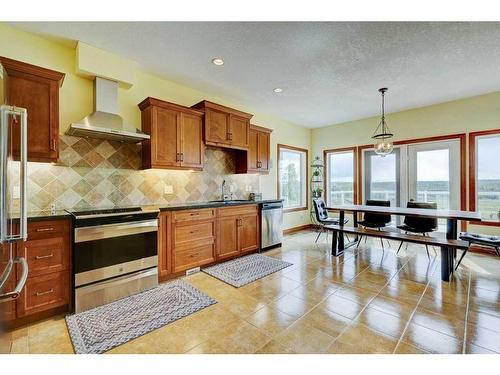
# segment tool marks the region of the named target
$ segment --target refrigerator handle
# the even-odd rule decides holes
[[[0,121],[2,129],[0,131],[2,135],[0,157],[0,237],[0,242],[10,242],[18,240],[26,240],[27,236],[27,201],[26,203],[27,191],[26,175],[27,169],[27,109],[3,105],[0,107]],[[7,210],[7,179],[6,175],[8,172],[7,167],[9,155],[8,150],[9,116],[19,116],[20,136],[20,179],[19,183],[20,193],[20,212],[19,235],[9,235],[7,231],[7,221],[9,220]]]
[[[26,176],[27,172],[27,110],[23,108],[15,108],[19,112],[20,120],[20,133],[21,137],[20,146],[20,223],[19,240],[27,240],[27,180]],[[27,266],[26,269],[27,272]]]
[[[22,257],[18,257],[13,260],[13,263],[17,263],[21,265],[22,269],[21,277],[20,277],[16,286],[14,290],[10,292],[0,294],[0,303],[10,301],[18,298],[20,295],[26,283],[28,276],[28,265],[26,260]]]

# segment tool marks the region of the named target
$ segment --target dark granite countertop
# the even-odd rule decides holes
[[[69,218],[72,216],[67,212],[63,210],[57,210],[55,211],[36,211],[28,212],[28,221],[34,221],[53,220]]]
[[[281,202],[283,199],[264,199],[256,201],[244,200],[231,200],[223,202],[219,201],[196,202],[192,202],[178,203],[162,206],[157,206],[160,211],[188,210],[189,209],[213,208],[222,207],[244,205],[260,204],[277,202]]]
[[[194,202],[177,203],[166,205],[153,205],[145,206],[142,208],[153,208],[162,211],[187,210],[190,209],[213,208],[222,207],[243,205],[260,204],[278,202],[282,201],[282,199],[264,199],[256,201],[244,200],[232,200],[224,202],[218,201]],[[53,220],[71,218],[71,214],[63,210],[57,210],[55,211],[36,211],[28,212],[28,221],[34,221]]]

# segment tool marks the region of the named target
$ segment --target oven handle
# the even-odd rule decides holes
[[[75,243],[97,240],[116,237],[152,232],[158,232],[158,219],[149,220],[132,222],[111,224],[102,225],[87,227],[81,227],[75,228],[74,233],[75,234],[74,239]]]

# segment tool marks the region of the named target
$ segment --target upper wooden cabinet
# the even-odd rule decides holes
[[[204,136],[205,144],[215,146],[224,147],[242,150],[247,150],[249,146],[249,140],[250,120],[253,115],[211,102],[207,101],[202,101],[192,106],[192,108],[203,110],[205,114],[204,121]]]
[[[151,139],[142,143],[142,159],[143,169],[152,168],[175,169],[190,169],[203,170],[204,150],[202,125],[203,112],[195,110],[172,103],[148,97],[140,104],[142,124],[142,131],[150,135]]]
[[[7,95],[9,104],[27,109],[28,115],[28,160],[39,162],[56,162],[59,155],[59,89],[66,74],[0,56],[0,60],[8,75],[7,84]],[[16,126],[13,135],[13,145],[19,145],[19,130]],[[14,156],[19,157],[19,149],[14,148]]]
[[[241,151],[237,153],[236,166],[236,173],[269,173],[270,167],[270,137],[272,130],[255,125],[250,125],[249,138],[249,145],[248,152]]]

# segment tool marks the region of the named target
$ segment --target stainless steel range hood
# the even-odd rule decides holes
[[[123,118],[117,114],[117,104],[118,82],[106,79],[97,76],[94,81],[94,112],[77,122],[71,124],[66,134],[81,137],[97,138],[132,143],[136,143],[150,139],[150,136],[136,129],[136,132],[123,130]]]

